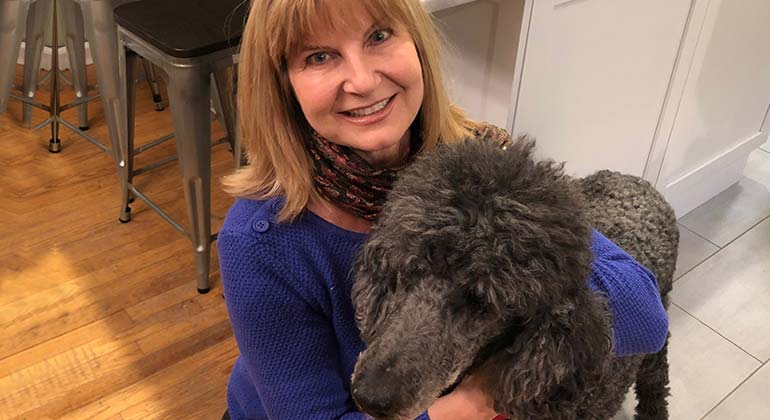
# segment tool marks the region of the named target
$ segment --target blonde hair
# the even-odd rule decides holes
[[[287,61],[301,50],[306,36],[324,28],[314,28],[319,22],[333,23],[332,13],[338,15],[352,9],[339,0],[253,0],[242,38],[237,85],[240,135],[247,154],[249,165],[226,177],[223,182],[226,191],[234,196],[257,199],[283,196],[285,200],[278,221],[292,220],[304,210],[311,198],[318,197],[313,185],[314,166],[305,145],[311,130],[292,92],[287,71]],[[442,81],[440,53],[441,43],[439,33],[430,16],[419,0],[352,0],[360,2],[377,22],[396,24],[405,28],[414,41],[422,67],[424,98],[415,122],[423,142],[422,150],[431,150],[439,140],[451,143],[467,136],[472,122],[466,119],[462,111],[451,104]]]

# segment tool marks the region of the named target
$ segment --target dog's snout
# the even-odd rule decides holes
[[[355,402],[361,410],[368,413],[376,418],[391,418],[394,414],[402,410],[405,398],[404,399],[403,389],[395,384],[394,379],[390,373],[390,368],[386,369],[376,369],[376,372],[369,372],[358,376],[352,385],[352,395]]]
[[[393,403],[390,395],[387,395],[382,388],[376,387],[368,387],[364,388],[360,387],[355,387],[353,390],[353,397],[356,403],[364,412],[368,413],[376,418],[388,418],[393,408]]]

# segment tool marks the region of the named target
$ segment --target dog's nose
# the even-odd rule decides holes
[[[362,385],[353,387],[352,394],[354,400],[361,410],[377,418],[388,418],[392,414],[395,407],[393,396],[388,394],[383,387],[375,385],[371,386]]]

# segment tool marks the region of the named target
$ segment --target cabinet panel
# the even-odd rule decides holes
[[[727,0],[711,0],[684,91],[666,152],[661,178],[665,184],[671,183],[744,143],[751,143],[753,149],[767,139],[767,133],[761,133],[770,101],[770,3],[766,0],[742,0],[738,2]]]
[[[522,80],[513,127],[513,133],[526,133],[537,137],[539,154],[561,161],[567,161],[567,172],[578,175],[584,175],[600,168],[610,168],[641,176],[647,159],[691,6],[691,0],[589,0],[555,1],[533,1]]]

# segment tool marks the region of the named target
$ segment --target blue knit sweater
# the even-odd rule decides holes
[[[238,199],[230,210],[218,239],[219,258],[226,302],[235,337],[241,353],[232,371],[227,391],[228,409],[232,419],[277,420],[370,419],[356,410],[350,395],[350,380],[357,357],[364,348],[354,317],[350,296],[352,280],[349,274],[356,252],[367,236],[342,229],[309,212],[294,222],[277,224],[275,218],[281,202],[277,200],[257,201]],[[661,348],[667,335],[668,321],[660,300],[654,276],[606,238],[595,231],[593,247],[596,257],[588,283],[590,287],[607,294],[613,315],[615,354],[620,355],[656,352]],[[424,412],[418,420],[430,420]]]

